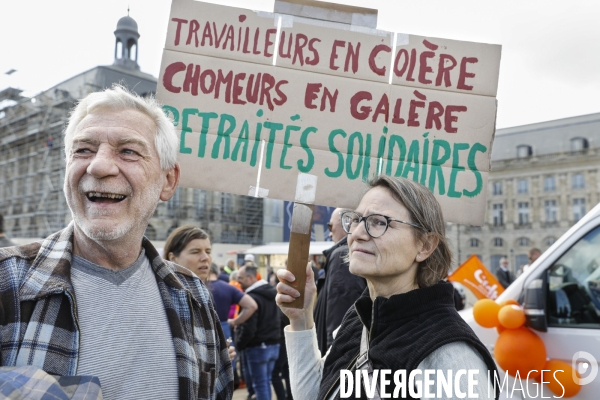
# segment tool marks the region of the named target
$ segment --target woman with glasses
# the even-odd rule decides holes
[[[293,395],[295,400],[308,399],[340,399],[340,371],[350,371],[355,378],[358,369],[361,376],[376,370],[406,371],[407,380],[412,370],[442,370],[446,379],[448,370],[453,371],[452,382],[457,371],[477,370],[476,383],[469,382],[466,374],[459,379],[457,387],[451,389],[451,395],[442,390],[442,398],[459,398],[462,394],[477,394],[479,399],[496,398],[494,387],[488,390],[488,371],[492,379],[496,370],[494,361],[486,348],[459,315],[454,307],[453,286],[446,281],[451,261],[451,254],[445,235],[445,225],[439,204],[431,192],[424,187],[407,179],[381,176],[372,183],[355,211],[347,211],[341,214],[341,224],[348,236],[350,272],[366,278],[367,290],[346,313],[331,347],[325,357],[321,358],[317,346],[312,310],[315,288],[312,271],[307,267],[304,309],[296,309],[285,306],[300,294],[293,286],[294,276],[289,270],[279,270],[277,303],[291,321],[285,331]],[[393,378],[388,375],[391,382],[380,394],[381,386],[371,398],[383,398],[394,391],[395,385]],[[429,385],[429,392],[437,396],[437,371],[432,375],[433,385]],[[425,396],[425,392],[412,392],[405,393],[408,398]],[[366,398],[365,386],[361,386],[360,398]],[[358,394],[353,387],[351,399]],[[419,380],[424,375],[416,375]]]

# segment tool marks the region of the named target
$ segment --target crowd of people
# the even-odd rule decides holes
[[[89,398],[122,399],[231,399],[237,385],[246,384],[249,399],[271,400],[271,385],[278,399],[340,399],[340,370],[374,370],[477,369],[485,376],[496,368],[490,353],[456,311],[453,286],[445,281],[451,261],[440,204],[428,189],[409,180],[382,176],[370,183],[356,210],[336,209],[331,215],[329,229],[333,244],[321,269],[308,262],[303,309],[287,307],[299,294],[294,275],[285,268],[269,269],[263,280],[253,256],[247,254],[241,266],[233,259],[220,268],[212,262],[211,237],[198,226],[182,226],[172,231],[161,254],[143,235],[159,201],[171,199],[179,183],[178,138],[172,123],[153,99],[139,97],[118,86],[86,96],[73,110],[65,132],[66,171],[63,191],[73,217],[70,225],[42,241],[25,245],[0,248],[0,381],[7,373],[24,378],[11,380],[9,389],[22,394],[27,382],[51,382],[65,392],[81,385]],[[489,398],[485,378],[473,388],[480,398]],[[79,377],[64,387],[56,377]]]

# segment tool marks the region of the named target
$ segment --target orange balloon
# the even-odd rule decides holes
[[[482,299],[477,301],[474,305],[473,310],[473,315],[476,322],[480,325],[487,328],[491,328],[495,327],[499,324],[498,319],[498,313],[501,307],[496,302],[490,299]]]
[[[499,303],[500,306],[502,307],[508,305],[515,305],[519,306],[520,304],[519,302],[513,299],[508,299]]]
[[[526,377],[529,372],[533,370],[541,371],[546,363],[546,351],[544,343],[535,333],[524,327],[520,327],[516,329],[506,329],[499,335],[494,348],[494,356],[499,366],[506,372],[514,377],[518,371],[520,377]],[[529,377],[534,378],[540,374],[539,373],[532,373]]]
[[[496,329],[498,333],[499,334],[503,332],[506,328],[502,325],[499,323],[496,328]]]
[[[575,396],[580,391],[581,386],[573,380],[573,371],[579,379],[581,378],[578,371],[574,370],[571,364],[558,360],[548,360],[543,370],[550,370],[550,372],[544,372],[543,379],[544,382],[553,393],[558,397],[563,397],[567,398]]]
[[[500,308],[498,315],[498,319],[500,324],[506,328],[511,329],[515,329],[524,325],[525,321],[525,315],[522,307],[515,305],[507,305]]]

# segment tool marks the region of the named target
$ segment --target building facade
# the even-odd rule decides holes
[[[92,92],[99,91],[119,83],[142,96],[155,94],[157,78],[141,71],[137,61],[139,36],[137,22],[127,15],[119,20],[115,32],[115,59],[112,65],[95,67],[71,78],[31,98],[21,97],[21,90],[10,88],[0,91],[0,188],[0,213],[4,214],[6,235],[15,238],[42,238],[65,227],[72,219],[62,191],[65,167],[63,135],[69,113],[77,100]],[[263,242],[263,199],[180,187],[170,201],[159,204],[146,232],[149,239],[163,241],[173,229],[184,224],[194,224],[207,230],[214,242],[249,244],[259,244]]]
[[[600,201],[600,177],[598,173],[600,165],[600,113],[599,113],[498,130],[493,146],[491,168],[488,185],[486,221],[482,227],[449,224],[447,234],[452,244],[457,266],[474,253],[492,271],[498,267],[500,258],[504,256],[509,259],[510,268],[517,273],[521,266],[529,263],[526,252],[533,247],[545,250]]]

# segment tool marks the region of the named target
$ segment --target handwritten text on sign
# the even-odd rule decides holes
[[[172,115],[180,134],[180,161],[182,168],[182,185],[246,195],[255,194],[293,201],[298,173],[318,175],[316,204],[355,208],[363,192],[364,182],[379,173],[412,179],[428,187],[442,203],[446,220],[474,224],[483,224],[486,185],[495,123],[497,81],[500,52],[499,46],[488,45],[397,34],[395,48],[393,34],[376,30],[357,29],[318,22],[290,20],[278,30],[276,15],[186,0],[174,0],[157,93],[168,113]]]

